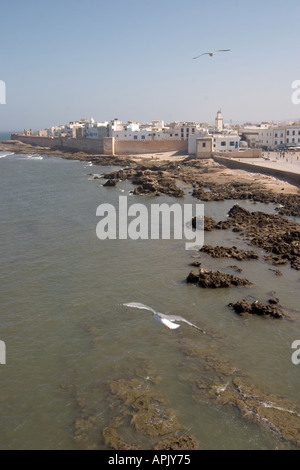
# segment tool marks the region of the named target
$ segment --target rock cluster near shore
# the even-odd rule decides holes
[[[253,285],[246,279],[242,279],[236,276],[220,272],[220,271],[213,272],[202,268],[200,268],[199,273],[195,274],[192,270],[187,278],[187,283],[191,284],[195,284],[201,287],[206,288],[225,288],[235,286],[249,286]]]
[[[274,305],[274,300],[270,299],[269,304],[266,305],[261,302],[257,301],[250,304],[244,300],[236,303],[230,303],[229,306],[238,314],[242,316],[249,315],[255,315],[267,317],[272,317],[276,319],[282,319],[285,315],[283,311],[275,303]]]
[[[262,212],[250,212],[236,205],[229,211],[229,221],[226,221],[233,230],[240,232],[244,232],[245,236],[249,239],[251,244],[261,248],[269,254],[265,259],[275,265],[280,265],[290,263],[292,268],[300,271],[300,224],[290,221],[279,215],[273,214],[266,214]]]
[[[121,181],[130,179],[136,187],[133,192],[135,195],[146,194],[152,194],[156,195],[165,194],[179,198],[184,196],[184,191],[179,187],[177,185],[172,175],[167,172],[160,170],[160,167],[153,167],[150,169],[142,165],[135,169],[126,169],[113,172],[105,175],[108,180]]]
[[[236,259],[240,261],[244,260],[257,259],[259,258],[258,254],[253,251],[249,251],[241,250],[234,246],[232,247],[224,247],[216,246],[214,247],[210,245],[204,245],[200,251],[209,255],[214,258],[232,258]]]
[[[267,254],[265,255],[264,259],[276,266],[290,264],[293,269],[300,270],[300,224],[289,220],[277,214],[268,214],[261,212],[251,212],[235,204],[229,211],[227,220],[218,222],[211,218],[203,224],[209,224],[207,230],[230,230],[239,233],[252,245],[264,250]],[[206,244],[201,251],[215,258],[228,258],[232,257],[238,260],[254,259],[258,259],[259,255],[253,251],[240,250],[235,247],[213,247]],[[192,225],[195,226],[195,220]],[[282,274],[278,272],[278,275]]]
[[[258,183],[244,182],[237,182],[221,184],[214,182],[202,181],[194,184],[193,196],[200,200],[205,202],[210,201],[239,200],[251,200],[255,202],[270,203],[278,205],[276,209],[280,215],[299,217],[300,215],[300,195],[292,194],[275,194],[274,192],[263,189],[261,187]]]

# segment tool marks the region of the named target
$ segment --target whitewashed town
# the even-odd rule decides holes
[[[211,137],[213,142],[212,152],[227,152],[252,148],[258,148],[269,151],[289,148],[294,149],[300,148],[300,121],[296,121],[276,123],[272,122],[248,123],[241,125],[233,125],[225,122],[221,111],[218,110],[214,126],[205,123],[189,122],[172,122],[167,124],[162,120],[154,120],[149,123],[141,123],[137,121],[129,121],[125,123],[116,118],[110,121],[98,122],[93,119],[82,119],[70,122],[66,125],[55,126],[38,132],[38,136],[51,138],[60,137],[73,138],[102,139],[106,137],[112,137],[117,141],[167,141],[188,141],[188,154],[196,154],[196,141],[202,138],[206,139]],[[28,134],[32,131],[24,131]]]

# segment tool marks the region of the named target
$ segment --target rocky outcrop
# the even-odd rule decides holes
[[[107,187],[115,187],[117,183],[117,181],[113,179],[108,179],[104,185],[102,186]]]
[[[285,316],[283,311],[277,306],[278,302],[278,299],[269,299],[269,305],[266,305],[261,302],[257,301],[250,304],[244,300],[236,303],[230,303],[229,306],[238,314],[242,316],[249,315],[255,315],[267,317],[271,317],[277,319],[281,319]]]
[[[264,259],[275,266],[284,265],[290,263],[291,267],[300,271],[300,224],[289,220],[277,214],[268,214],[261,212],[250,212],[238,205],[234,205],[229,211],[227,220],[216,223],[215,229],[231,229],[236,232],[241,233],[250,241],[250,244],[262,249],[269,254]],[[222,253],[224,250],[213,250],[209,248],[210,253]]]
[[[197,181],[194,186],[193,196],[203,201],[245,200],[251,200],[255,202],[272,203],[277,205],[276,210],[280,215],[298,217],[300,216],[300,194],[276,194],[271,191],[262,189],[260,183],[238,182],[224,184],[208,181]]]
[[[179,187],[177,185],[173,177],[170,173],[157,168],[157,167],[148,168],[144,166],[137,166],[137,169],[125,169],[105,175],[105,177],[109,179],[130,180],[136,187],[133,193],[137,195],[144,194],[152,194],[156,195],[165,194],[178,198],[183,197],[184,191]]]
[[[222,273],[219,271],[214,272],[204,269],[200,269],[198,274],[193,273],[195,272],[190,272],[187,278],[187,283],[196,284],[204,288],[224,288],[236,286],[249,286],[253,285],[246,279],[242,279],[233,275]]]
[[[216,222],[213,218],[208,216],[204,216],[204,230],[207,231],[211,231],[217,228],[217,226]],[[196,217],[195,216],[192,220],[192,228],[194,229],[198,228],[199,221],[198,221]],[[201,227],[202,229],[202,224]]]
[[[214,258],[232,258],[236,259],[240,261],[253,259],[257,259],[259,258],[258,254],[253,251],[249,251],[241,250],[236,247],[226,247],[218,246],[214,247],[210,245],[204,245],[200,251],[209,255]]]

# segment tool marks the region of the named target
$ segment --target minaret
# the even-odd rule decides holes
[[[217,116],[215,122],[216,127],[218,132],[222,132],[223,130],[223,119],[222,114],[220,109],[217,114]]]

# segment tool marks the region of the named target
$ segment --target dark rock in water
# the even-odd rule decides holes
[[[269,256],[265,256],[264,259],[269,262],[275,266],[279,266],[288,264],[288,259],[281,256],[267,255]]]
[[[261,316],[272,317],[278,319],[282,319],[284,316],[284,312],[280,309],[274,306],[279,302],[275,301],[275,305],[273,300],[271,298],[272,305],[266,305],[261,302],[257,301],[250,304],[243,300],[234,304],[230,303],[228,306],[234,309],[234,311],[240,315],[256,315]]]
[[[297,270],[300,270],[300,258],[298,257],[294,257],[291,261],[291,267]]]
[[[204,269],[200,269],[198,276],[192,271],[187,278],[187,283],[197,284],[202,287],[207,288],[222,288],[236,286],[248,286],[253,285],[246,279],[242,279],[238,277],[232,275],[219,272],[219,271],[215,272],[211,272]]]
[[[211,231],[215,229],[216,227],[216,222],[213,218],[206,216],[204,218],[204,230],[207,231]],[[192,220],[192,228],[194,229],[199,228],[203,228],[203,224],[201,220],[199,221],[195,216]]]
[[[233,269],[238,272],[241,273],[243,271],[242,268],[239,267],[235,265],[232,265],[228,267],[232,269]]]
[[[228,215],[230,218],[234,218],[236,220],[243,221],[247,220],[250,214],[251,213],[247,210],[243,208],[238,205],[234,205],[230,210],[228,213]]]
[[[276,275],[277,276],[282,276],[283,275],[281,271],[277,269],[276,270],[274,269],[270,269],[270,271],[273,271]]]
[[[249,251],[241,250],[236,247],[229,247],[231,248],[217,246],[215,247],[208,245],[204,245],[202,249],[199,251],[201,251],[213,257],[214,258],[234,258],[241,261],[242,260],[257,259],[260,257],[253,251]]]
[[[273,299],[269,299],[269,304],[274,305],[278,305],[279,303],[279,299],[277,298],[271,298]]]
[[[142,193],[143,189],[141,186],[138,186],[134,189],[133,194],[136,195],[140,195]]]
[[[194,284],[198,283],[199,279],[199,275],[196,274],[192,271],[191,271],[187,278],[187,283]]]
[[[107,180],[105,184],[102,186],[107,187],[115,187],[117,183],[116,180],[112,179],[108,179],[110,180]]]
[[[190,265],[190,266],[195,267],[200,267],[202,263],[198,261],[194,262],[193,261]]]

